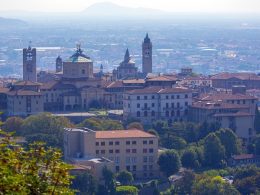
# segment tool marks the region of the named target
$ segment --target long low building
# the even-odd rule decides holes
[[[117,172],[124,170],[130,171],[135,178],[153,178],[158,177],[158,167],[157,163],[158,155],[158,137],[143,131],[134,129],[130,130],[122,130],[100,131],[95,131],[85,128],[81,129],[65,129],[64,136],[64,152],[65,160],[69,162],[81,162],[81,164],[87,164],[83,162],[93,158],[105,158],[110,160],[114,162],[114,166],[113,170]]]
[[[153,120],[166,120],[170,122],[186,120],[188,115],[188,108],[192,103],[192,92],[190,89],[179,87],[170,88],[152,87],[147,87],[149,88],[139,89],[129,91],[124,94],[124,120],[131,119],[137,119],[141,121],[146,124],[150,124]]]
[[[201,123],[205,121],[210,122],[215,122],[220,124],[222,128],[230,128],[245,142],[251,140],[255,135],[254,123],[257,100],[255,97],[248,95],[242,94],[222,93],[204,94],[199,97],[195,98],[194,99],[193,103],[190,107],[190,111],[189,116],[191,121]]]

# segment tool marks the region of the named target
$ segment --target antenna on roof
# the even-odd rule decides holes
[[[30,39],[28,46],[29,49],[31,49],[31,47],[32,41]]]

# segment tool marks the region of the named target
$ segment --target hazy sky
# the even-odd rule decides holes
[[[142,7],[159,9],[167,11],[178,12],[239,12],[260,13],[260,0],[111,0],[111,2],[124,6],[135,7]],[[105,0],[0,0],[0,10],[17,10],[38,11],[57,12],[55,11],[64,12],[70,11],[71,12],[80,11],[86,8],[92,4],[99,2],[103,2]]]

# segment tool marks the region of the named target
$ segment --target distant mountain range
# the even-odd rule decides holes
[[[27,23],[25,21],[17,19],[6,18],[0,17],[0,26],[20,26],[27,25]]]
[[[130,17],[149,16],[147,17],[154,16],[164,15],[168,13],[160,10],[144,8],[133,8],[121,6],[115,4],[110,2],[101,2],[103,3],[98,3],[94,4],[87,8],[83,11],[81,12],[85,15],[90,16],[103,17],[101,16],[112,17],[119,17],[117,16],[124,17]]]

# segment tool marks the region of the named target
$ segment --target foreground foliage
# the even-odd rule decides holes
[[[69,188],[71,181],[71,176],[69,175],[69,171],[70,167],[68,165],[61,161],[61,153],[55,149],[49,148],[46,149],[44,144],[40,143],[29,144],[28,150],[12,142],[10,134],[5,133],[2,131],[0,131],[2,139],[0,145],[0,194],[73,194],[74,192]]]

